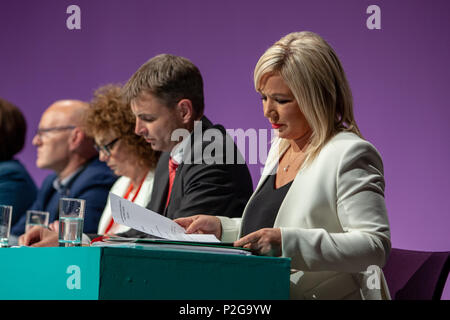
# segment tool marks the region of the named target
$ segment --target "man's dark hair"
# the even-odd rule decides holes
[[[204,107],[203,81],[199,69],[189,60],[183,57],[167,54],[161,54],[154,57],[141,66],[128,81],[123,89],[123,94],[126,102],[130,104],[132,100],[139,98],[142,93],[148,93],[152,94],[158,98],[169,107],[173,107],[182,99],[188,99],[192,102],[194,113],[196,117],[203,115]]]

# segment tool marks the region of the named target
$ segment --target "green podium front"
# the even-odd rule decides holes
[[[58,248],[21,248],[0,248],[0,299],[55,299],[62,300],[82,299],[86,300],[107,299],[264,299],[289,299],[289,290],[290,260],[285,258],[232,255],[157,248],[120,248],[98,247]]]

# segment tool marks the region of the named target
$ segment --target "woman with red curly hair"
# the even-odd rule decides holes
[[[85,127],[86,133],[94,138],[99,155],[100,160],[106,162],[113,172],[120,177],[112,187],[111,192],[145,207],[150,200],[153,185],[154,169],[158,160],[160,153],[153,150],[144,139],[134,133],[135,119],[128,105],[122,100],[120,87],[115,85],[107,85],[97,89],[90,104],[90,108],[85,120]],[[98,234],[114,234],[128,231],[129,227],[117,224],[112,220],[109,197],[100,221],[98,230]]]

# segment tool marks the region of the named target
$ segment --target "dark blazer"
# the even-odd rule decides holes
[[[170,199],[167,209],[165,206],[167,199],[169,179],[168,170],[169,153],[162,153],[155,171],[154,186],[151,199],[147,208],[173,219],[198,214],[206,214],[233,217],[240,217],[253,190],[251,177],[246,163],[236,164],[237,159],[241,157],[236,145],[232,143],[234,155],[232,164],[226,164],[226,150],[222,149],[222,154],[213,153],[214,159],[204,150],[214,141],[207,141],[191,132],[191,148],[184,155],[184,161],[177,168]],[[222,125],[214,125],[204,116],[202,120],[202,135],[207,130],[216,129],[223,136],[223,141],[219,142],[222,147],[226,147],[226,139],[230,139]],[[195,144],[202,145],[196,150],[201,150],[198,158],[195,152]],[[205,164],[220,159],[219,163]]]
[[[37,191],[36,185],[23,165],[18,160],[0,161],[0,204],[13,206],[13,211],[11,225],[13,227],[25,213],[35,200],[36,199]]]
[[[154,184],[151,199],[147,207],[151,210],[173,219],[199,214],[205,214],[232,217],[241,217],[244,208],[253,191],[251,176],[245,161],[230,136],[226,134],[225,128],[220,125],[213,125],[206,117],[202,117],[201,135],[195,135],[195,129],[190,136],[191,149],[184,152],[184,161],[177,168],[169,203],[167,208],[165,207],[167,199],[169,179],[168,170],[168,163],[170,156],[169,152],[162,153],[155,170]],[[204,139],[202,137],[206,130],[215,130],[214,132],[219,134],[221,141]],[[142,236],[142,233],[131,230],[122,235],[131,237]],[[212,142],[223,147],[211,152]],[[226,162],[227,158],[232,160],[230,164]],[[195,150],[201,150],[200,154],[196,154]],[[233,155],[228,154],[232,149]],[[228,143],[229,149],[225,148]],[[214,160],[219,160],[210,164]]]
[[[36,200],[28,210],[33,210],[48,211],[50,214],[49,221],[50,223],[58,219],[59,215],[58,209],[59,199],[62,197],[77,198],[86,200],[84,224],[83,232],[88,233],[93,233],[97,232],[98,224],[102,213],[106,204],[107,197],[110,189],[117,178],[107,166],[96,158],[92,158],[83,168],[70,182],[66,189],[63,193],[58,192],[53,186],[53,181],[57,178],[57,174],[50,174],[44,181],[38,193]],[[23,216],[19,222],[11,229],[11,233],[15,235],[20,235],[24,233],[26,216]]]

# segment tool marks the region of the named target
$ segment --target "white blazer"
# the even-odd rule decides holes
[[[383,166],[381,158],[374,146],[352,133],[338,133],[324,147],[311,164],[299,170],[278,211],[274,226],[281,229],[282,243],[282,256],[291,258],[291,299],[391,299],[381,268],[385,264],[390,251],[390,231],[384,197],[384,187]],[[263,173],[254,194],[258,191],[268,175],[275,174],[279,158],[287,149],[288,145],[280,138],[276,138],[270,149]],[[222,241],[234,241],[240,237],[241,218],[220,217],[222,224]],[[245,217],[247,207],[242,215]]]
[[[140,190],[134,202],[134,203],[144,207],[148,206],[151,196],[153,187],[154,171],[150,170],[146,177]],[[108,196],[107,202],[101,217],[98,228],[98,234],[103,235],[105,231],[111,220],[112,216],[110,202],[110,197]],[[123,176],[117,180],[111,188],[110,192],[122,197],[124,196],[130,184],[130,178]],[[130,227],[120,225],[114,227],[114,233],[121,233],[130,230]]]

